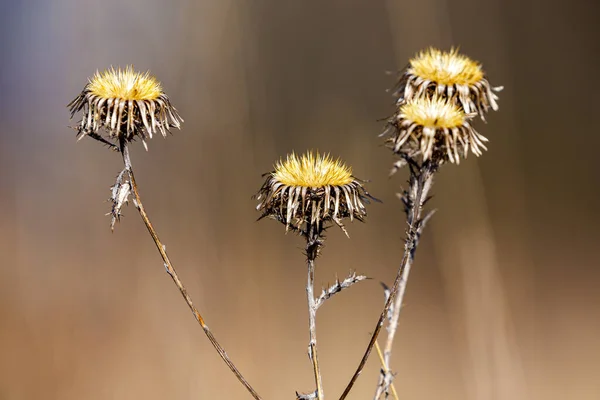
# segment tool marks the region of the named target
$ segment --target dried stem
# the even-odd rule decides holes
[[[431,186],[434,173],[435,173],[439,164],[433,161],[427,161],[418,166],[416,162],[410,160],[411,168],[410,187],[405,204],[408,216],[407,221],[408,227],[406,235],[403,257],[388,298],[378,320],[370,341],[360,362],[355,372],[340,398],[340,400],[344,400],[347,396],[361,373],[372,350],[376,342],[384,321],[402,286],[406,287],[406,281],[411,262],[418,243],[419,235],[423,222],[421,219],[422,207],[427,198],[427,194]]]
[[[313,365],[313,369],[316,388],[316,396],[317,400],[323,400],[324,397],[321,374],[319,366],[317,348],[316,325],[316,320],[317,304],[314,295],[314,285],[315,261],[322,245],[321,230],[316,224],[308,224],[305,235],[307,243],[306,250],[308,276],[306,289],[309,315],[309,357]]]
[[[387,366],[389,367],[392,348],[394,339],[398,324],[400,312],[402,307],[402,304],[412,263],[412,256],[407,263],[402,275],[395,301],[394,302],[392,315],[388,327],[388,333],[384,351],[384,359]]]
[[[163,260],[166,271],[170,276],[178,288],[194,316],[202,328],[207,337],[222,359],[236,377],[256,400],[262,400],[259,395],[246,380],[231,360],[224,349],[217,340],[209,329],[200,313],[194,305],[191,298],[182,283],[166,252],[166,246],[162,244],[142,204],[130,159],[129,152],[126,141],[122,140],[120,143],[120,149],[122,154],[126,169],[128,173],[133,191],[136,206]]]
[[[412,263],[413,257],[411,256],[404,269],[400,281],[394,302],[391,308],[392,312],[389,321],[387,330],[388,332],[384,350],[383,359],[380,355],[384,373],[380,377],[380,378],[374,400],[377,400],[382,394],[386,392],[391,381],[388,377],[390,373],[390,362],[393,343],[398,324],[400,312],[401,308]],[[379,348],[377,353],[381,354],[381,350]]]
[[[416,239],[413,251],[410,253],[410,257],[402,275],[394,303],[391,308],[391,316],[389,319],[387,330],[387,335],[382,362],[386,372],[380,377],[377,391],[374,398],[376,400],[383,394],[387,392],[389,386],[393,385],[390,379],[386,379],[388,374],[390,374],[390,368],[392,349],[402,307],[408,279],[416,250],[422,231],[426,223],[436,210],[431,210],[417,225]],[[407,192],[401,197],[406,206],[407,220],[410,221],[411,215],[410,210],[415,207],[409,206],[415,203],[410,199],[410,192]],[[427,200],[427,193],[423,193],[422,204]],[[432,185],[430,181],[428,189]]]

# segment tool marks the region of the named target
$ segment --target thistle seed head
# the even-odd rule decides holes
[[[438,163],[447,161],[458,164],[461,157],[466,157],[469,150],[477,156],[481,155],[483,150],[487,149],[484,143],[489,140],[476,132],[470,122],[475,114],[466,114],[461,107],[450,99],[435,95],[431,97],[422,97],[409,100],[400,105],[396,114],[388,121],[388,125],[384,134],[388,135],[387,142],[395,154],[407,156],[414,159],[417,155],[421,155],[423,162],[434,158]]]
[[[171,104],[169,98],[163,91],[160,83],[148,73],[135,72],[131,65],[123,69],[117,69],[111,68],[101,73],[97,71],[86,85],[83,90],[68,106],[71,113],[71,119],[78,111],[83,111],[83,116],[77,127],[78,137],[89,136],[108,144],[113,140],[123,140],[129,142],[139,136],[147,150],[146,140],[159,131],[165,138],[171,127],[180,129],[182,119],[175,108]],[[107,138],[102,136],[103,132]]]
[[[308,224],[321,227],[326,223],[332,221],[342,228],[346,232],[341,221],[346,218],[363,221],[367,214],[365,205],[373,198],[368,194],[359,180],[353,176],[351,168],[338,159],[334,160],[329,154],[323,154],[308,152],[300,157],[293,153],[277,163],[273,172],[267,174],[267,178],[256,197],[259,202],[257,210],[262,212],[261,218],[268,217],[278,220],[286,225],[286,230],[290,228],[301,232]]]
[[[476,113],[483,119],[491,107],[494,111],[498,110],[498,97],[495,92],[501,91],[503,87],[491,87],[480,64],[466,56],[458,53],[458,49],[451,49],[448,53],[434,48],[430,48],[416,54],[400,77],[395,94],[398,98],[398,104],[420,97],[430,97],[434,94],[452,99],[458,103],[467,114]]]

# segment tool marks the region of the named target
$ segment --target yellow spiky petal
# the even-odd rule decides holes
[[[116,69],[112,68],[106,70],[101,73],[97,71],[89,83],[89,89],[91,93],[101,98],[116,98],[126,100],[156,100],[162,93],[162,89],[160,84],[157,79],[152,76],[147,72],[143,73],[135,72],[132,66],[127,66],[124,70],[120,68]]]
[[[435,96],[431,98],[417,98],[406,103],[400,107],[400,117],[413,122],[424,127],[450,129],[464,125],[466,115],[457,104],[441,97]]]
[[[426,50],[419,52],[414,58],[410,60],[411,72],[415,75],[427,80],[448,86],[453,85],[472,85],[480,81],[484,78],[484,74],[479,63],[472,60],[468,57],[458,53],[458,49],[453,49],[449,52],[444,52],[434,48],[430,48]]]
[[[288,155],[285,161],[281,160],[276,164],[273,176],[276,180],[287,186],[306,187],[316,188],[328,186],[341,186],[349,184],[353,181],[352,172],[351,168],[338,159],[334,160],[329,154],[323,154],[308,152],[299,157],[294,153]]]

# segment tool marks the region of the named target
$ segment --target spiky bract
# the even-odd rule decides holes
[[[141,138],[146,148],[145,139],[159,132],[165,137],[170,128],[179,128],[183,120],[164,92],[159,82],[147,72],[143,73],[134,71],[133,67],[129,66],[124,69],[117,69],[111,68],[101,73],[97,72],[88,82],[81,93],[68,105],[71,112],[71,118],[78,112],[83,110],[83,116],[77,128],[78,134],[82,137],[88,135],[96,139],[107,142],[101,135],[104,131],[110,139],[123,139],[131,142],[137,135]]]
[[[262,212],[261,218],[268,217],[278,220],[286,225],[286,230],[291,227],[301,231],[308,224],[322,227],[325,222],[333,221],[345,231],[342,221],[345,218],[356,219],[363,221],[367,214],[365,205],[372,198],[365,190],[361,182],[352,175],[352,170],[341,161],[332,159],[329,154],[323,154],[308,152],[300,157],[293,153],[277,163],[273,172],[269,173],[267,178],[256,197],[260,202],[256,209]]]

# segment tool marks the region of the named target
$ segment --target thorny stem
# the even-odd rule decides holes
[[[361,373],[380,333],[384,321],[399,291],[400,287],[405,287],[411,262],[418,242],[421,222],[422,206],[427,198],[427,194],[432,183],[433,176],[439,165],[437,162],[428,161],[420,165],[417,172],[416,167],[411,168],[411,173],[409,195],[410,204],[407,204],[408,210],[407,229],[403,256],[395,279],[388,298],[377,322],[376,326],[369,343],[361,360],[353,376],[339,399],[344,400],[347,396]]]
[[[384,350],[383,364],[386,371],[380,378],[376,394],[374,398],[376,400],[387,390],[391,383],[386,377],[390,370],[391,357],[394,340],[397,329],[408,279],[420,236],[430,214],[416,223],[417,228],[416,233],[416,238],[413,249],[410,253],[409,259],[403,272],[396,296],[392,308],[392,314],[388,324],[387,333],[387,337]],[[405,209],[409,226],[413,223],[411,219],[413,216],[411,212],[414,208],[416,192],[413,187],[413,182],[418,182],[418,177],[423,174],[427,174],[426,168],[422,166],[419,167],[419,171],[415,171],[416,166],[412,166],[411,173],[411,188],[403,197],[405,204]],[[433,173],[437,167],[435,166],[429,167],[434,169],[429,178],[429,182],[425,182],[422,191],[420,201],[422,205],[427,199],[427,195],[432,183]]]
[[[317,400],[322,400],[324,397],[321,374],[319,366],[317,348],[316,325],[316,314],[317,308],[314,293],[315,260],[319,253],[320,248],[322,245],[321,233],[318,226],[309,223],[306,229],[306,238],[307,242],[306,249],[308,276],[306,289],[309,314],[309,357],[313,365],[314,379],[315,379]]]
[[[236,377],[256,400],[261,400],[260,396],[246,380],[231,360],[224,349],[217,340],[209,329],[200,313],[194,305],[190,296],[181,281],[166,252],[166,246],[162,244],[149,218],[141,201],[130,158],[127,143],[123,140],[120,144],[121,151],[126,169],[129,175],[137,208],[164,262],[165,269],[175,283],[193,314],[196,319],[202,328],[207,337],[222,359]]]

